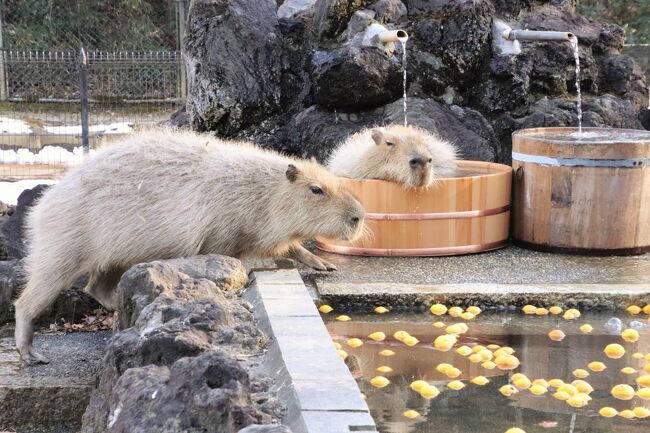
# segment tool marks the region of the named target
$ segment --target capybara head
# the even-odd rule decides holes
[[[289,164],[286,171],[288,199],[292,208],[286,216],[293,226],[293,230],[297,236],[313,237],[320,236],[331,239],[341,239],[351,241],[359,238],[364,230],[364,219],[365,211],[361,204],[342,186],[339,179],[317,163],[309,161],[301,161],[294,164]]]

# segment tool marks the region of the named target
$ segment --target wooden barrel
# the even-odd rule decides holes
[[[506,165],[477,161],[460,161],[459,166],[459,177],[440,179],[431,188],[407,188],[396,183],[378,180],[366,180],[344,179],[345,185],[358,199],[366,209],[366,225],[370,233],[361,240],[351,243],[321,239],[315,241],[321,250],[342,254],[376,256],[431,256],[473,253],[504,247],[508,242],[512,176],[512,169]]]
[[[515,174],[513,201],[513,238],[516,243],[533,249],[583,254],[639,254],[650,250],[650,141],[650,132],[618,129],[584,128],[579,140],[575,139],[577,128],[538,128],[517,131],[513,135],[512,163]]]

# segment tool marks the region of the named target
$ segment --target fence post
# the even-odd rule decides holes
[[[81,122],[83,151],[86,156],[89,152],[89,105],[87,83],[87,57],[84,48],[82,47],[79,54],[80,85]]]
[[[0,101],[7,101],[7,84],[5,68],[5,58],[3,38],[3,15],[1,10],[0,13]],[[0,5],[2,4],[0,1]]]
[[[177,37],[178,45],[178,50],[181,54],[178,83],[179,96],[184,100],[186,99],[187,91],[186,71],[183,53],[183,38],[185,33],[186,13],[186,4],[185,0],[176,0],[177,9],[178,31]]]

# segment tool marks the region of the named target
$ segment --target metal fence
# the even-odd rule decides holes
[[[185,101],[186,85],[183,62],[180,52],[82,52],[5,51],[0,51],[0,180],[58,177],[69,166],[80,162],[83,157],[84,136],[87,137],[90,152],[109,141],[142,127],[168,120],[171,114],[183,106]]]

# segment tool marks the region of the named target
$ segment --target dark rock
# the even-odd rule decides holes
[[[641,69],[629,55],[605,55],[601,60],[601,72],[598,84],[601,92],[609,92],[627,99],[633,100],[638,106],[644,106],[647,102],[647,89],[643,73]]]
[[[641,124],[645,129],[650,130],[650,110],[649,108],[645,108],[641,110],[640,111],[639,116],[639,120]]]
[[[312,56],[312,45],[309,37],[310,35],[308,26],[303,22],[295,20],[285,19],[279,20],[279,28],[282,35],[282,55],[281,96],[281,105],[284,110],[290,110],[300,106],[304,99],[309,95],[311,88],[311,80],[310,75]]]
[[[381,23],[399,23],[407,14],[407,8],[401,0],[379,0],[369,8],[375,12],[375,20]]]
[[[599,40],[603,27],[600,23],[589,19],[583,16],[571,12],[563,8],[544,8],[532,13],[524,16],[517,24],[517,28],[532,30],[569,31],[576,35],[581,45],[587,46],[591,46]]]
[[[188,127],[190,124],[190,119],[185,106],[179,110],[173,113],[170,118],[170,125],[180,128]]]
[[[278,28],[275,0],[198,0],[191,3],[188,19],[187,30],[184,40],[188,82],[187,109],[193,128],[203,131],[212,130],[224,135],[231,135],[248,125],[260,122],[280,109],[281,89],[281,63],[277,61],[282,57],[282,43]]]
[[[0,261],[0,325],[13,321],[14,315],[14,308],[13,301],[23,284],[22,266],[19,260],[11,260],[7,261]]]
[[[623,48],[625,41],[625,31],[618,25],[610,23],[601,23],[602,27],[598,39],[592,47],[594,54],[619,54]]]
[[[20,259],[26,256],[26,246],[24,243],[24,226],[26,213],[30,208],[36,204],[38,200],[49,186],[42,184],[31,189],[27,189],[22,192],[18,198],[16,207],[13,213],[7,221],[2,225],[2,234],[4,238],[4,247],[6,248],[7,254],[10,258]]]
[[[388,57],[383,50],[375,47],[352,47],[342,49],[330,55],[330,59],[318,67],[314,79],[314,99],[316,103],[325,107],[349,110],[373,108],[387,103],[398,98],[402,91],[402,67],[400,62],[393,57]]]
[[[362,8],[365,4],[367,0],[317,0],[314,9],[314,28],[318,35],[325,38],[334,38],[342,33],[345,29],[350,18],[355,11]]]
[[[249,382],[248,374],[231,356],[221,351],[213,350],[191,358],[182,358],[169,367],[151,365],[127,370],[116,383],[108,403],[108,416],[97,423],[84,423],[83,432],[110,432],[139,433],[181,431],[195,431],[221,433],[234,433],[248,425],[271,420],[265,414],[258,412],[252,405],[248,394]]]
[[[406,0],[405,2],[407,7],[409,16],[426,15],[434,15],[441,14],[448,5],[455,3],[455,0]]]
[[[183,258],[145,263],[134,266],[123,275],[118,285],[118,329],[124,329],[133,326],[144,308],[151,303],[159,295],[164,293],[168,296],[182,297],[187,300],[194,299],[208,298],[216,296],[222,291],[236,291],[242,289],[248,281],[246,270],[239,260],[230,257],[215,255],[205,255],[187,259]]]

